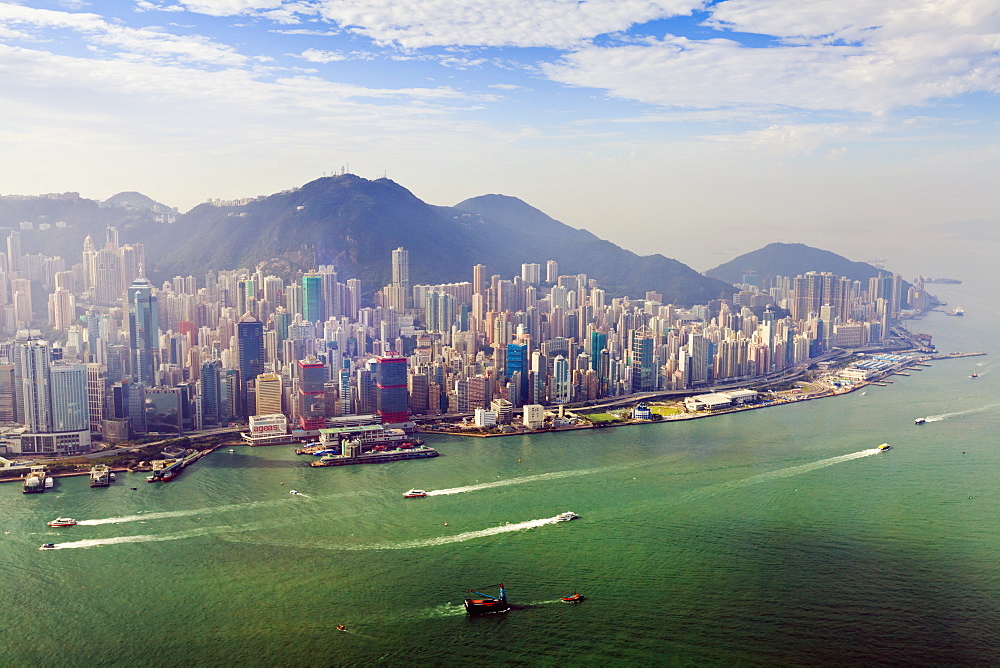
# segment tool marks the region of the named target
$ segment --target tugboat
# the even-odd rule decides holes
[[[568,603],[578,603],[585,599],[580,593],[574,593],[566,597],[562,597],[561,601]]]
[[[423,490],[415,489],[411,489],[404,494],[404,498],[422,498],[427,496],[427,492]]]
[[[494,596],[470,589],[468,592],[479,595],[483,599],[465,599],[464,603],[466,611],[469,615],[478,615],[500,613],[506,613],[510,608],[506,598],[503,582],[497,585],[492,585],[489,587],[499,587],[499,592],[497,596]]]

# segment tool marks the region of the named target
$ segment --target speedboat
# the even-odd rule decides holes
[[[914,420],[914,424],[918,425],[923,424],[926,422],[926,418],[921,417]]]
[[[289,494],[290,493],[292,495],[297,495],[300,493],[296,490],[290,490]]]
[[[231,448],[227,451],[230,453],[235,453],[235,450]]]
[[[970,373],[970,378],[978,378],[978,374],[974,372],[971,375]]]
[[[49,527],[64,527],[73,526],[77,524],[77,520],[70,518],[57,518],[47,523]]]
[[[403,494],[405,498],[422,498],[427,496],[427,492],[423,490],[417,489],[412,489]]]
[[[565,597],[562,597],[561,601],[569,603],[577,603],[581,602],[584,598],[580,593],[574,593],[569,596]]]
[[[39,549],[55,549],[55,544],[53,543],[46,543],[42,545],[41,545]]]
[[[880,445],[879,445],[877,449],[881,452],[884,452],[892,448],[891,447],[888,443],[884,443]]]
[[[579,518],[580,516],[572,512],[567,511],[556,516],[556,521],[568,521]]]
[[[346,626],[342,625],[337,625],[336,627],[338,631],[347,631]]]

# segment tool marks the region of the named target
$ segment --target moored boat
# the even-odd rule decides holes
[[[73,526],[77,524],[77,520],[70,518],[57,518],[47,523],[49,527],[66,527]]]
[[[46,467],[42,465],[38,466],[31,466],[23,484],[23,493],[40,493],[45,491]]]
[[[112,475],[108,466],[103,464],[96,464],[91,468],[90,475],[90,487],[105,487],[110,485]]]

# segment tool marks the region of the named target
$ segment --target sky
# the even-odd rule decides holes
[[[0,1],[0,195],[74,191],[94,200],[134,189],[183,212],[208,199],[263,196],[345,170],[367,178],[389,177],[431,204],[449,205],[490,192],[518,197],[569,225],[587,230],[638,253],[661,253],[703,270],[777,240],[825,247],[857,260],[889,252],[863,241],[870,234],[899,243],[931,243],[938,225],[999,223],[1000,4],[993,0],[503,0],[65,0]]]

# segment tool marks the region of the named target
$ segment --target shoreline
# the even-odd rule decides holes
[[[871,386],[883,387],[893,382],[889,377],[895,375],[911,376],[907,371],[920,371],[930,361],[967,358],[988,355],[984,352],[955,352],[943,354],[931,354],[916,358],[905,366],[891,369],[876,377],[834,390],[803,395],[793,399],[772,401],[732,407],[709,412],[685,413],[669,416],[664,416],[657,420],[642,420],[630,419],[620,422],[605,422],[563,426],[532,430],[520,430],[498,433],[475,433],[459,431],[450,431],[422,428],[418,425],[416,429],[417,433],[478,438],[488,438],[537,435],[548,433],[645,425],[707,418],[715,416],[768,408],[819,399],[836,397],[855,392]]]

